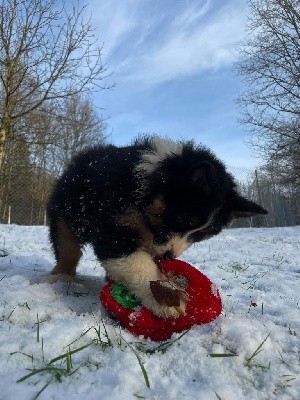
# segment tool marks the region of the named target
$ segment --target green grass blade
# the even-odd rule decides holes
[[[220,358],[233,357],[237,357],[240,355],[233,353],[209,353],[208,356],[214,358]]]
[[[40,340],[40,325],[39,316],[37,312],[37,340],[38,344]]]
[[[72,355],[94,344],[94,342],[92,342],[88,344],[74,350],[69,351],[63,354],[52,359],[48,364],[48,365],[52,364],[57,361],[64,359],[65,359],[69,356],[67,355]]]
[[[17,383],[22,382],[33,376],[42,372],[60,372],[63,370],[60,368],[54,367],[49,366],[42,368],[33,370],[32,372],[24,376],[18,380],[17,379]]]
[[[72,364],[71,357],[70,348],[68,352],[67,351],[66,360],[66,365],[67,371],[69,374],[72,369]]]
[[[43,387],[33,398],[33,400],[36,400],[40,395],[50,384],[53,380],[53,378],[48,382],[43,386]]]
[[[250,357],[246,359],[247,363],[247,365],[249,365],[253,358],[257,356],[262,350],[262,348],[264,344],[270,335],[271,332],[270,332],[263,341],[257,348]]]
[[[112,342],[109,336],[105,325],[103,320],[102,319],[102,324],[104,329],[106,340],[107,338],[107,344],[110,348],[112,346]]]
[[[150,384],[147,372],[138,354],[132,349],[138,361],[143,374],[143,375],[147,388],[150,388]]]
[[[10,355],[20,354],[27,357],[31,359],[32,363],[34,360],[34,359],[33,355],[30,355],[23,352],[18,351],[10,353]]]
[[[133,352],[137,359],[139,363],[140,367],[142,371],[142,372],[147,388],[150,388],[150,383],[147,372],[138,354],[132,346],[123,338],[122,338],[123,340],[129,347]]]

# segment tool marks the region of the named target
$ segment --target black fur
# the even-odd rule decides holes
[[[147,138],[136,141],[132,146],[118,147],[111,145],[104,145],[85,151],[76,157],[58,181],[49,202],[48,213],[50,224],[50,237],[57,259],[59,259],[59,221],[63,221],[81,244],[91,243],[99,260],[119,258],[135,252],[143,243],[140,229],[135,222],[135,218],[141,218],[143,230],[148,229],[155,244],[165,244],[174,234],[181,235],[204,225],[210,216],[215,214],[209,226],[191,234],[188,238],[190,243],[196,242],[220,232],[235,216],[247,216],[267,213],[261,207],[240,197],[237,193],[234,181],[223,165],[208,149],[196,146],[191,142],[183,143],[181,154],[169,154],[158,163],[150,173],[135,170],[145,152],[153,150],[153,138]],[[160,201],[161,205],[156,210],[155,203]],[[129,222],[123,223],[123,217],[128,217]]]

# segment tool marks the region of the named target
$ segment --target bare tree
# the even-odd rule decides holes
[[[62,103],[60,108],[56,109],[52,121],[52,129],[55,134],[56,139],[51,146],[55,164],[61,168],[56,172],[60,173],[77,153],[87,147],[102,143],[106,138],[106,124],[101,115],[90,100],[81,95],[77,94],[65,99]]]
[[[241,122],[246,125],[250,132],[250,144],[263,155],[268,162],[277,163],[284,174],[284,180],[300,185],[300,4],[299,0],[249,0],[250,13],[247,38],[240,46],[241,59],[237,66],[237,72],[243,79],[248,89],[237,100],[241,113]]]
[[[24,117],[38,109],[42,111],[44,105],[48,102],[52,102],[92,90],[106,87],[102,82],[105,72],[101,60],[101,46],[98,45],[89,20],[85,20],[85,8],[76,6],[66,9],[58,0],[0,0],[0,86],[1,98],[0,121],[0,172],[3,165],[6,144],[17,131],[13,128],[14,124],[20,123]]]

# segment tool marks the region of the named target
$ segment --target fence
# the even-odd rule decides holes
[[[12,173],[6,172],[6,175],[0,177],[0,223],[8,224],[31,225],[46,225],[47,221],[46,216],[46,208],[47,200],[51,191],[54,181],[51,175],[39,170],[29,171],[22,167],[17,169],[17,173],[12,170]]]
[[[47,225],[46,208],[47,199],[53,185],[54,181],[50,176],[40,175],[37,180],[36,173],[33,178],[24,171],[19,171],[18,176],[13,180],[16,184],[5,184],[6,190],[0,190],[0,223],[8,224],[31,225]],[[276,187],[257,172],[246,168],[229,167],[228,169],[235,178],[240,192],[243,196],[260,204],[270,212],[265,216],[259,216],[248,219],[244,219],[234,220],[230,227],[263,227],[292,226],[300,223],[298,212],[299,210],[294,211],[288,198],[284,196],[276,190]]]
[[[288,194],[285,196],[277,189],[275,184],[271,181],[269,176],[267,178],[256,170],[252,170],[245,168],[240,168],[230,167],[228,168],[235,178],[238,185],[238,189],[241,194],[250,200],[254,201],[259,204],[268,211],[268,215],[256,216],[256,217],[234,220],[230,227],[268,227],[293,226],[300,223],[299,216],[299,199],[298,202],[298,206],[293,211],[293,207],[295,204],[295,200]]]

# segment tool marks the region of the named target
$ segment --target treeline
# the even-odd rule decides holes
[[[62,160],[63,150],[57,152],[57,163],[55,159],[55,153],[50,153],[53,149],[57,150],[57,146],[50,145],[48,149],[45,145],[36,157],[26,149],[19,148],[9,159],[6,170],[9,174],[1,177],[4,189],[1,199],[1,214],[0,223],[13,223],[25,225],[43,225],[47,223],[46,212],[46,203],[53,184],[69,159]],[[251,173],[246,180],[237,181],[241,193],[248,198],[257,202],[268,210],[268,215],[254,217],[250,219],[238,219],[232,223],[231,227],[264,227],[291,226],[300,224],[300,196],[299,189],[289,185],[278,183],[276,174],[272,173],[265,167]],[[48,163],[48,156],[52,163]]]
[[[0,0],[0,223],[41,224],[46,223],[45,204],[54,181],[74,154],[86,147],[105,140],[106,127],[101,115],[92,102],[92,93],[109,87],[106,83],[106,72],[101,60],[102,46],[94,36],[90,21],[85,18],[85,8],[56,0]],[[249,143],[265,159],[265,166],[255,173],[251,179],[240,183],[240,190],[249,198],[259,202],[269,211],[268,216],[250,219],[251,226],[272,226],[300,224],[300,53],[300,0],[249,0],[248,34],[245,41],[240,44],[240,60],[236,66],[237,73],[244,80],[245,90],[237,100],[241,114],[240,121],[249,131]]]
[[[240,193],[246,197],[262,205],[268,211],[267,215],[254,217],[250,219],[244,219],[235,220],[230,227],[269,227],[292,226],[300,224],[300,191],[298,186],[284,183],[282,183],[280,176],[276,174],[274,170],[270,169],[270,166],[264,166],[250,174],[245,180],[237,180]]]
[[[106,126],[101,116],[90,101],[79,95],[74,95],[61,101],[61,107],[56,109],[54,107],[47,113],[37,111],[22,119],[22,125],[16,124],[11,128],[15,133],[10,132],[10,136],[5,142],[0,179],[0,223],[13,223],[31,225],[46,223],[45,208],[49,193],[55,180],[76,153],[89,146],[100,143],[105,139]]]
[[[287,202],[296,216],[297,223],[299,223],[300,177],[300,4],[299,0],[248,0],[248,6],[249,16],[247,25],[248,33],[245,40],[240,45],[240,59],[236,66],[236,71],[243,81],[245,89],[237,100],[240,112],[240,121],[249,133],[249,143],[254,150],[261,155],[267,164],[260,173],[261,189],[261,198],[270,199],[268,203],[271,210],[278,208],[279,196]]]
[[[85,16],[85,7],[55,0],[0,0],[0,222],[9,222],[32,224],[43,223],[45,203],[50,189],[55,179],[74,154],[86,146],[102,141],[104,137],[105,124],[100,114],[92,103],[90,94],[94,91],[108,88],[103,82],[105,71],[101,61],[102,46],[94,35],[92,26]]]

